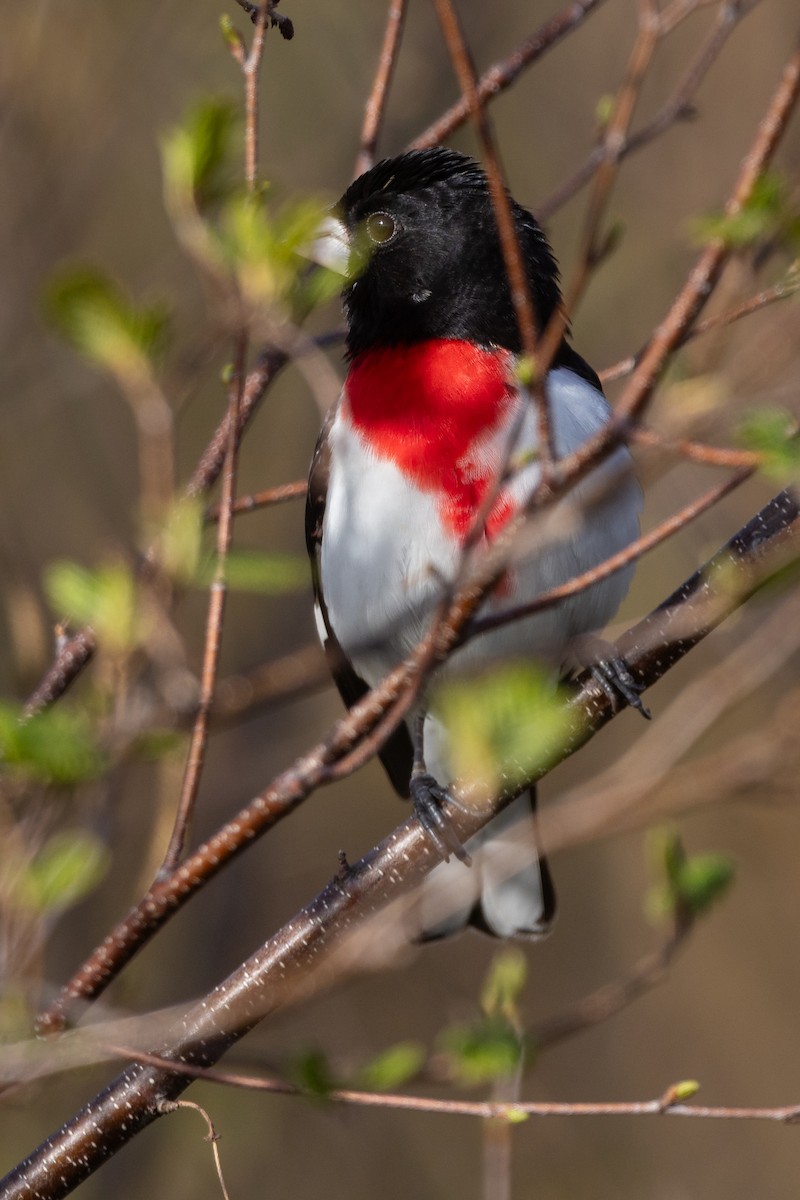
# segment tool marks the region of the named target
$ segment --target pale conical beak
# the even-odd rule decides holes
[[[343,222],[330,215],[319,226],[316,238],[304,251],[305,256],[317,264],[346,277],[349,271],[351,249],[349,235]]]

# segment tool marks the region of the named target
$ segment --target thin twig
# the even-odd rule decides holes
[[[159,1106],[160,1112],[164,1115],[183,1109],[191,1109],[200,1113],[205,1121],[208,1132],[206,1140],[211,1144],[213,1157],[223,1200],[230,1200],[224,1179],[218,1145],[219,1136],[207,1111],[197,1103],[190,1101],[174,1101],[164,1100]]]
[[[713,240],[703,252],[689,278],[647,347],[618,406],[618,414],[623,419],[632,419],[640,414],[668,358],[680,343],[686,331],[693,323],[712,291],[730,254],[730,247],[721,237]],[[740,173],[724,211],[727,218],[736,217],[747,204],[759,179],[775,152],[800,97],[800,49],[795,49],[785,67],[768,109],[759,125],[755,140],[743,161]]]
[[[288,355],[283,351],[268,347],[259,357],[256,363],[248,372],[238,413],[237,436],[239,441],[268,388],[288,361]],[[230,411],[229,407],[194,470],[185,489],[187,497],[203,495],[216,483],[223,466],[228,443]],[[234,380],[229,390],[229,395],[238,386]]]
[[[245,179],[249,191],[254,191],[257,183],[258,171],[259,96],[258,92],[266,31],[269,18],[271,5],[266,0],[259,7],[255,15],[253,38],[250,49],[242,68],[245,88]]]
[[[576,479],[589,470],[608,453],[609,447],[618,443],[641,416],[671,356],[682,342],[713,290],[731,253],[731,248],[725,240],[716,237],[701,253],[680,291],[643,351],[639,362],[616,408],[614,420],[575,451],[558,462],[554,486],[565,479]],[[726,217],[736,216],[748,201],[761,174],[769,162],[785,130],[800,95],[800,50],[796,50],[785,65],[778,86],[760,123],[753,143],[745,158],[735,185],[725,207]]]
[[[689,460],[708,466],[748,470],[757,470],[763,461],[762,456],[755,452],[725,447],[718,447],[686,439],[675,439],[664,436],[653,430],[638,426],[630,434],[629,441],[642,446],[669,451]]]
[[[387,21],[374,80],[366,105],[354,175],[358,177],[365,172],[374,164],[377,145],[381,130],[392,78],[401,41],[408,0],[389,0]]]
[[[659,949],[641,958],[623,979],[603,986],[569,1006],[559,1013],[536,1024],[530,1032],[532,1042],[538,1051],[544,1050],[576,1034],[603,1022],[622,1011],[638,998],[663,982],[676,955],[684,944],[694,924],[690,919],[676,922],[675,930]]]
[[[760,0],[747,3],[725,0],[719,7],[715,24],[697,56],[678,86],[674,94],[652,121],[642,129],[626,137],[614,150],[616,159],[619,163],[630,154],[641,149],[664,133],[675,123],[689,118],[693,111],[692,102],[706,74],[719,56],[725,42],[737,24]],[[565,181],[535,206],[536,216],[545,223],[570,199],[590,181],[607,153],[607,143],[603,141],[593,149],[582,165]]]
[[[325,1100],[356,1106],[515,1122],[525,1117],[626,1116],[676,1116],[724,1120],[762,1120],[791,1124],[800,1120],[800,1105],[771,1107],[705,1106],[680,1103],[677,1098],[684,1091],[681,1083],[669,1085],[658,1099],[631,1102],[471,1101],[381,1093],[335,1088],[325,1094]],[[112,1048],[121,1058],[155,1067],[196,1079],[247,1090],[287,1096],[305,1096],[303,1089],[284,1081],[203,1067],[120,1046]]]
[[[489,118],[479,92],[476,72],[452,0],[433,0],[436,11],[459,84],[481,142],[487,179],[496,222],[505,271],[520,335],[523,353],[531,366],[536,363],[539,383],[532,391],[537,417],[539,462],[542,486],[546,488],[554,452],[549,406],[543,383],[543,378],[555,353],[537,357],[538,334],[532,299],[509,195],[502,173],[498,151]]]
[[[227,417],[227,435],[217,529],[214,575],[210,586],[199,696],[172,834],[156,879],[168,878],[181,858],[197,799],[208,742],[210,714],[216,686],[227,592],[227,562],[233,538],[233,508],[236,492],[239,440],[237,433],[244,392],[249,339],[248,327],[244,309],[240,307],[240,328],[235,344],[233,381],[229,394]],[[242,66],[245,91],[245,173],[247,190],[255,195],[258,171],[258,129],[259,101],[258,90],[266,29],[273,5],[264,0],[256,16],[252,44]]]
[[[502,60],[488,69],[477,81],[478,100],[482,103],[490,102],[514,83],[519,75],[583,23],[587,16],[599,7],[605,0],[576,0],[550,19]],[[409,144],[409,149],[425,149],[442,143],[468,120],[471,108],[463,95],[452,107]]]
[[[22,710],[21,717],[26,720],[34,716],[61,698],[71,686],[94,655],[97,647],[96,638],[93,631],[87,627],[71,635],[60,625],[56,630],[56,654],[54,660],[35,689],[30,695]]]
[[[305,498],[307,491],[307,480],[300,480],[270,488],[254,493],[238,497],[232,505],[231,513],[235,515],[250,513],[259,509],[279,505],[297,499]],[[204,515],[204,520],[208,523],[214,523],[220,519],[221,505],[217,504],[210,507]]]
[[[662,33],[664,16],[660,19],[650,0],[640,0],[640,19],[636,38],[630,54],[624,79],[615,96],[611,114],[602,137],[602,153],[593,175],[591,192],[583,225],[578,256],[562,309],[554,314],[542,338],[543,355],[547,363],[551,361],[593,273],[607,253],[610,244],[608,237],[601,229],[614,184],[619,170],[619,147],[624,143],[649,68]]]
[[[575,576],[566,583],[550,589],[520,605],[476,619],[467,630],[467,637],[472,638],[540,612],[586,590],[623,569],[685,528],[688,524],[707,511],[752,476],[756,466],[748,465],[721,483],[715,486],[624,548],[595,567]]]
[[[227,560],[233,537],[233,504],[235,495],[238,460],[238,442],[236,434],[241,393],[244,379],[248,337],[244,325],[237,342],[234,374],[239,386],[232,390],[228,424],[229,440],[223,473],[222,495],[217,530],[214,576],[210,588],[198,705],[193,724],[187,760],[173,829],[165,856],[157,874],[158,880],[168,877],[180,860],[197,799],[208,741],[210,715],[216,685],[227,591]]]
[[[681,344],[681,346],[709,332],[720,329],[737,321],[776,302],[794,295],[800,288],[800,271],[795,263],[792,270],[776,283],[728,310],[697,322],[688,330]],[[640,360],[641,353],[630,356],[603,370],[599,374],[602,383],[607,384],[630,375]]]

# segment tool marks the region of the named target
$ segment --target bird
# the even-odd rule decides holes
[[[340,398],[326,418],[312,459],[306,502],[306,540],[311,563],[317,629],[344,705],[351,707],[414,649],[429,628],[442,595],[458,576],[468,536],[479,561],[530,497],[541,478],[537,417],[529,392],[519,383],[522,344],[486,173],[477,160],[440,146],[381,160],[354,181],[328,215],[310,256],[343,274],[347,373]],[[438,939],[470,926],[501,938],[541,938],[551,930],[557,907],[551,874],[537,843],[533,789],[518,797],[462,848],[449,833],[446,812],[455,782],[441,713],[425,697],[379,752],[390,781],[401,797],[409,798],[444,859],[426,877],[419,902],[419,941]],[[555,526],[513,561],[477,614],[502,613],[602,562],[638,537],[642,495],[627,448],[620,447],[552,508]],[[435,679],[464,677],[507,660],[542,660],[557,677],[582,637],[591,638],[611,620],[629,587],[631,566],[548,609],[497,628],[458,647],[437,671]],[[596,373],[573,348],[566,330],[546,374],[545,387],[556,456],[567,455],[607,424],[611,413]],[[508,196],[537,325],[543,331],[561,304],[558,266],[545,234],[532,214]],[[636,686],[614,653],[597,657],[597,678],[639,708]],[[473,527],[486,507],[477,540]]]

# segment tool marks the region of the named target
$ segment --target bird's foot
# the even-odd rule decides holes
[[[594,661],[588,669],[611,703],[614,710],[618,711],[620,698],[629,706],[637,710],[643,718],[650,720],[652,715],[640,697],[644,687],[632,675],[625,659],[619,655]]]
[[[619,710],[622,702],[635,709],[646,719],[651,719],[651,713],[641,699],[642,686],[633,676],[626,661],[617,651],[615,645],[593,634],[585,634],[575,638],[571,646],[569,657],[572,665],[589,671],[609,700],[615,712]]]
[[[426,833],[444,859],[448,861],[451,853],[466,865],[470,865],[471,861],[470,857],[454,830],[444,809],[449,802],[458,808],[462,807],[448,789],[439,784],[433,776],[423,770],[419,771],[415,770],[410,781],[410,795],[416,815]]]

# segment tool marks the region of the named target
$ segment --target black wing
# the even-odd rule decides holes
[[[599,377],[593,369],[573,348],[567,341],[563,339],[551,365],[551,370],[560,367],[569,369],[592,385],[602,394],[603,390]]]
[[[313,456],[309,476],[305,520],[306,544],[311,564],[313,591],[325,631],[323,647],[334,681],[346,706],[350,709],[369,692],[369,687],[357,674],[339,643],[331,626],[325,602],[320,569],[321,547],[330,468],[329,434],[336,410],[333,408],[324,422]],[[389,737],[380,751],[380,758],[394,788],[404,799],[409,797],[409,784],[413,762],[413,747],[407,727],[403,722]]]

